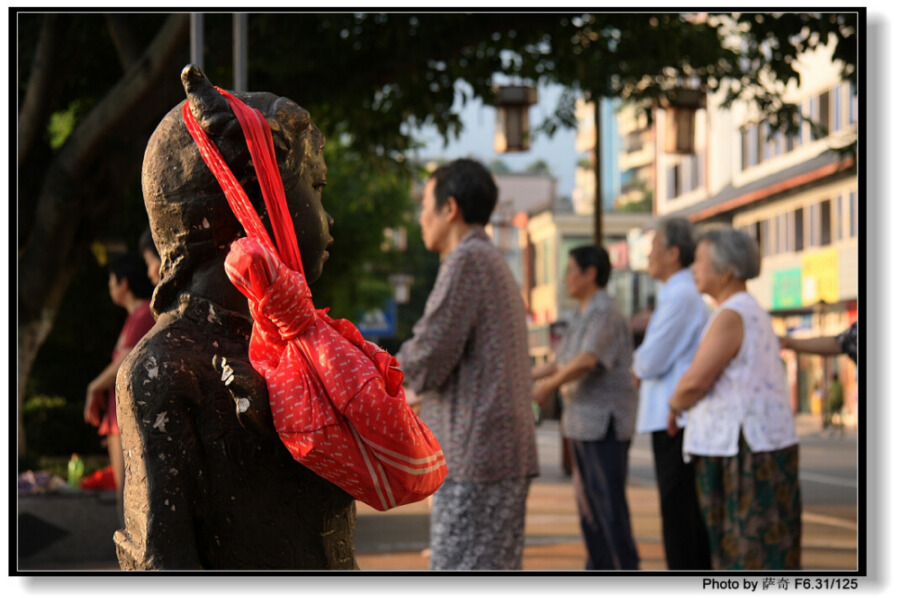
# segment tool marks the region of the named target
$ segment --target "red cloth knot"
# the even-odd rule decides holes
[[[262,331],[271,336],[276,329],[281,340],[286,341],[293,339],[309,329],[316,319],[316,310],[312,301],[311,293],[303,275],[287,267],[263,245],[253,238],[245,237],[233,242],[225,263],[226,273],[231,281],[248,299],[254,320],[261,325]]]

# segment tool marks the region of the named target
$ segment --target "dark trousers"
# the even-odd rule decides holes
[[[708,532],[701,513],[696,492],[696,481],[693,463],[684,463],[682,448],[684,432],[682,428],[675,437],[670,437],[666,431],[652,432],[652,442],[656,475],[658,485],[663,528],[663,537],[668,570],[710,570],[711,566]]]
[[[638,555],[632,533],[629,510],[625,494],[628,456],[630,441],[617,441],[612,422],[605,438],[598,441],[571,440],[575,464],[573,482],[582,530],[588,555],[586,565],[587,570],[638,570]]]

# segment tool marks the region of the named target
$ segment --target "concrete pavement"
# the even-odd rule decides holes
[[[52,495],[19,497],[18,570],[24,573],[46,571],[110,571],[118,569],[111,538],[115,528],[115,499],[111,492],[80,492]],[[579,571],[584,569],[585,553],[581,538],[571,481],[562,471],[557,421],[545,421],[539,428],[538,439],[542,473],[532,485],[527,504],[526,541],[523,568],[527,571]],[[381,513],[359,503],[356,538],[357,559],[363,571],[427,571],[429,504],[428,500]],[[805,507],[803,517],[803,567],[808,570],[853,571],[857,568],[857,542],[856,507]],[[638,435],[633,443],[630,460],[632,473],[627,490],[633,528],[643,571],[665,571],[657,493],[653,475],[648,435]],[[822,436],[818,418],[799,416],[796,423],[802,439]],[[846,435],[855,435],[855,428],[847,428]]]

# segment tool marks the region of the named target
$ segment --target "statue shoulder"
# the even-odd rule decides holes
[[[156,326],[131,350],[121,365],[116,379],[117,401],[121,404],[130,404],[137,407],[151,403],[155,404],[170,398],[173,390],[191,383],[190,362],[195,358],[196,352],[174,348],[171,342],[175,332],[169,327]]]

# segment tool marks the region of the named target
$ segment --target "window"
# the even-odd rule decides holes
[[[770,226],[769,225],[769,220],[765,220],[760,223],[761,227],[760,232],[760,250],[763,257],[771,255],[769,233]]]
[[[643,148],[642,131],[638,130],[639,131],[633,131],[627,134],[625,138],[625,149],[626,153],[632,153],[640,151]]]
[[[705,151],[700,151],[694,157],[694,187],[695,189],[704,185],[705,173]]]
[[[857,93],[857,86],[855,81],[851,81],[850,84],[849,113],[849,122],[854,125],[857,121],[857,106],[858,102]]]
[[[788,252],[790,249],[790,234],[791,230],[789,224],[790,214],[784,213],[779,216],[781,223],[781,240],[782,252]]]
[[[621,172],[620,179],[620,186],[623,192],[629,191],[633,187],[639,186],[639,182],[637,178],[637,169],[632,168]]]
[[[759,144],[758,129],[757,125],[753,124],[747,126],[742,132],[742,169],[746,169],[759,164]]]
[[[832,107],[831,114],[832,117],[831,122],[831,131],[838,131],[842,129],[842,113],[841,115],[842,105],[841,98],[842,86],[838,85],[831,90]]]
[[[803,250],[803,209],[799,208],[794,211],[794,251],[799,252]]]
[[[782,236],[783,230],[781,214],[774,218],[774,229],[775,245],[774,254],[777,255],[783,252],[785,248],[782,242]]]
[[[836,212],[835,216],[836,222],[836,240],[843,240],[843,195],[839,194],[836,199]]]
[[[680,186],[679,181],[679,170],[677,166],[678,165],[667,168],[667,198],[670,199],[677,197]]]
[[[818,96],[818,104],[814,119],[820,128],[819,134],[816,138],[818,139],[828,135],[830,122],[829,118],[830,110],[830,96],[829,92],[824,92]]]
[[[856,192],[850,192],[848,205],[849,217],[849,228],[848,232],[850,237],[857,237],[858,230],[857,229],[857,196]]]
[[[819,245],[820,219],[820,204],[814,204],[809,207],[810,211],[809,217],[810,217],[809,235],[808,240],[807,247],[815,247]]]
[[[813,140],[811,127],[810,123],[810,119],[814,118],[815,111],[817,102],[817,98],[811,98],[804,104],[803,111],[803,116],[806,117],[802,120],[801,131],[801,139],[798,145],[807,143]]]
[[[771,141],[768,137],[769,129],[768,123],[764,122],[759,124],[759,146],[761,150],[760,162],[771,159],[774,155],[774,149]]]
[[[794,117],[794,121],[797,127],[794,133],[787,135],[787,151],[789,152],[802,145],[803,124],[802,115],[802,106],[798,105],[798,111]]]
[[[699,166],[700,158],[698,154],[694,154],[686,157],[681,164],[681,168],[683,173],[682,177],[684,186],[683,192],[689,192],[699,187],[700,183],[699,178]]]
[[[821,226],[820,237],[822,246],[826,246],[830,244],[832,235],[831,232],[831,199],[820,202],[820,220]]]

